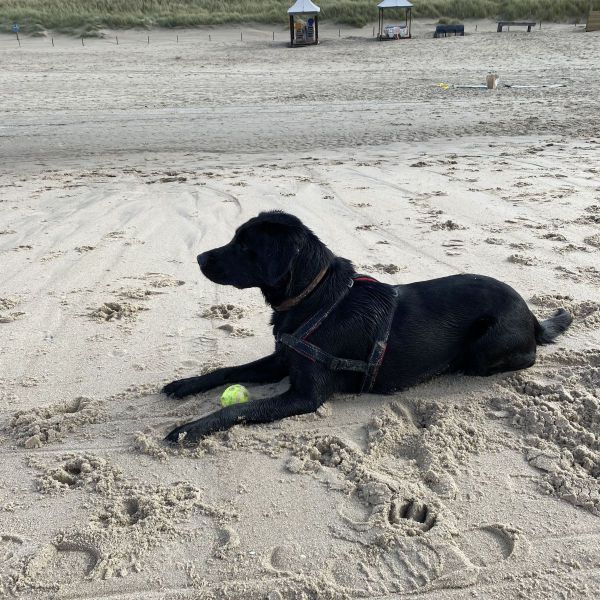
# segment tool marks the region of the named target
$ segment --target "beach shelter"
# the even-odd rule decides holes
[[[378,4],[379,14],[379,32],[378,36],[379,40],[392,39],[411,38],[412,12],[412,4],[407,0],[384,0]],[[394,25],[384,25],[383,15],[385,9],[390,9],[392,8],[399,8],[405,10],[405,21]]]
[[[321,9],[310,0],[296,0],[295,4],[287,10],[290,22],[290,34],[291,46],[302,46],[314,44],[318,44],[318,15]]]

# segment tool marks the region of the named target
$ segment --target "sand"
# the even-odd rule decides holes
[[[429,39],[432,23],[420,22],[413,41],[379,44],[369,39],[370,30],[324,30],[319,48],[287,50],[282,29],[273,44],[270,30],[227,28],[194,32],[150,32],[123,32],[96,40],[25,38],[19,50],[12,36],[0,36],[0,442],[0,596],[39,599],[324,599],[420,597],[424,599],[597,598],[600,593],[600,137],[596,83],[600,38],[572,26],[543,26],[542,31],[495,34],[493,22],[468,23],[466,38]],[[237,427],[185,449],[165,447],[160,439],[175,425],[217,409],[221,388],[177,402],[158,393],[166,381],[257,358],[272,350],[268,311],[258,291],[219,288],[200,276],[195,254],[226,242],[237,225],[264,209],[284,209],[302,218],[331,248],[384,282],[401,283],[462,272],[491,274],[517,288],[540,318],[564,306],[576,316],[572,328],[552,346],[541,348],[533,368],[489,378],[443,377],[393,396],[337,396],[314,413],[263,426]],[[498,72],[501,83],[563,86],[482,90],[451,87],[483,83],[488,72]],[[257,398],[285,389],[285,383],[250,387]]]

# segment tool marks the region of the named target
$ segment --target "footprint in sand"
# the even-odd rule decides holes
[[[506,240],[499,238],[489,237],[484,240],[485,243],[492,245],[504,245],[506,244]]]
[[[37,448],[63,439],[66,434],[81,429],[84,425],[102,422],[106,417],[105,406],[104,402],[85,397],[78,397],[72,400],[51,405],[47,407],[37,407],[30,410],[19,411],[14,414],[10,422],[9,427],[18,444],[27,448]]]
[[[151,290],[142,288],[122,288],[116,293],[120,298],[124,298],[132,300],[146,300],[155,295],[159,295],[163,293],[155,290]]]
[[[468,228],[461,225],[449,219],[444,222],[438,223],[434,223],[431,227],[432,230],[446,230],[450,231],[459,230],[464,230]]]
[[[240,546],[240,538],[236,530],[232,527],[228,525],[224,525],[217,530],[217,546],[213,554],[218,558],[225,558]]]
[[[210,319],[231,320],[240,319],[244,317],[246,313],[245,309],[239,306],[232,304],[220,304],[216,305],[212,305],[201,313],[202,317]]]
[[[65,254],[65,252],[61,250],[55,250],[57,251],[52,251],[45,255],[40,258],[40,262],[49,262],[56,259]]]
[[[562,242],[566,242],[567,238],[563,235],[555,232],[549,232],[551,233],[542,234],[544,235],[540,236],[542,239],[546,239],[554,241]]]
[[[525,266],[535,266],[539,264],[539,261],[534,257],[529,256],[517,253],[507,256],[507,261],[515,264],[519,264]]]
[[[269,560],[269,566],[275,571],[282,573],[293,573],[295,572],[317,570],[319,565],[315,563],[311,564],[311,562],[304,550],[297,544],[291,544],[287,545],[279,545],[273,548]]]
[[[89,577],[99,561],[99,557],[94,549],[75,546],[65,542],[57,542],[42,547],[29,561],[24,570],[25,579],[29,586],[42,588],[47,587],[54,587],[83,580]]]
[[[407,267],[403,266],[399,266],[395,264],[391,263],[387,264],[379,263],[373,264],[367,264],[359,265],[358,270],[368,273],[395,274],[402,271],[406,271]]]
[[[139,312],[150,310],[146,307],[125,302],[120,303],[114,302],[105,302],[104,304],[88,313],[88,316],[96,320],[105,322],[119,320],[126,320],[131,321],[136,319]]]
[[[336,556],[331,562],[331,575],[338,584],[370,595],[415,592],[422,589],[435,590],[462,588],[474,584],[482,577],[492,572],[492,568],[508,560],[514,560],[521,552],[515,550],[527,551],[527,544],[515,544],[520,537],[519,532],[503,525],[488,525],[474,528],[461,534],[451,542],[423,537],[397,538],[367,547],[357,546],[353,551]]]
[[[416,527],[425,533],[430,530],[435,526],[437,518],[435,511],[431,510],[427,504],[414,499],[407,499],[395,497],[391,501],[387,517],[388,523],[393,527],[405,527],[408,523],[410,527]]]
[[[241,338],[252,337],[256,334],[250,329],[243,327],[236,326],[230,323],[225,323],[217,328],[228,333],[232,337]]]
[[[103,236],[103,239],[124,239],[126,235],[126,231],[111,231]]]
[[[600,282],[600,270],[593,266],[585,267],[575,267],[571,269],[561,265],[555,267],[556,270],[560,272],[560,277],[570,279],[577,282],[589,282],[596,285]]]
[[[178,287],[184,285],[185,281],[177,279],[170,275],[161,273],[148,272],[143,276],[135,278],[146,281],[151,287],[155,288]]]
[[[520,250],[527,250],[533,248],[533,244],[528,242],[524,242],[514,243],[514,242],[509,244],[509,247],[513,249]]]
[[[17,320],[22,318],[27,313],[19,311],[14,311],[9,313],[4,313],[0,312],[0,323],[9,323]],[[1,308],[1,303],[0,306]]]
[[[461,534],[458,538],[457,544],[460,549],[473,565],[484,568],[493,566],[510,558],[515,551],[516,541],[519,537],[519,532],[516,530],[503,525],[488,525],[477,527]]]
[[[443,548],[434,547],[427,541],[420,538],[408,538],[410,539],[391,540],[371,545],[367,548],[358,546],[350,552],[340,553],[329,561],[330,575],[337,584],[350,589],[357,595],[371,597],[396,593],[410,593],[431,585],[445,574],[446,553],[442,553]],[[454,572],[464,569],[466,560],[459,564],[453,564]],[[471,583],[461,580],[465,584]]]
[[[583,241],[587,244],[592,246],[596,248],[600,248],[600,233],[584,238],[585,239]]]
[[[24,545],[24,541],[20,536],[9,534],[0,534],[0,564],[5,563],[10,563],[17,559]]]
[[[41,472],[36,481],[37,490],[43,494],[52,494],[74,489],[83,489],[95,491],[101,494],[108,494],[122,477],[122,471],[117,467],[113,467],[106,459],[87,453],[81,454],[67,454],[59,457],[52,467],[41,463],[35,465]]]
[[[134,277],[127,277],[124,279],[132,279],[138,281],[144,281],[150,287],[122,288],[117,292],[119,297],[136,300],[145,300],[152,296],[166,293],[158,290],[165,288],[183,286],[185,282],[163,273],[153,273],[149,272],[142,276]]]

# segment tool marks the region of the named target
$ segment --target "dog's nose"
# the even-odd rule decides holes
[[[197,259],[198,263],[200,267],[200,268],[204,268],[207,265],[208,261],[208,253],[203,253],[199,255],[198,254]]]

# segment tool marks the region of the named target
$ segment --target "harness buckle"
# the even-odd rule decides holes
[[[338,368],[342,365],[342,360],[337,357],[333,357],[330,362],[330,363],[329,367],[333,370],[341,370]]]

